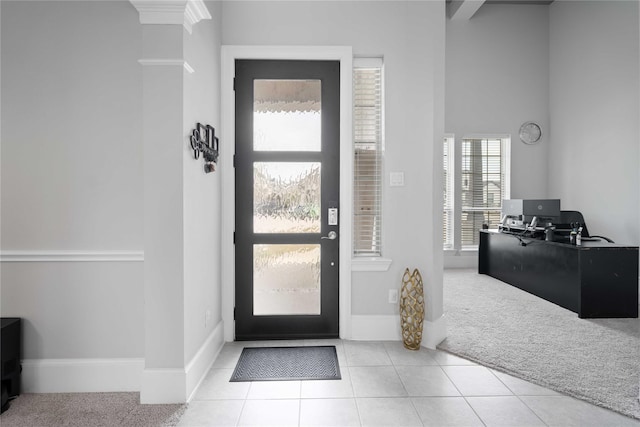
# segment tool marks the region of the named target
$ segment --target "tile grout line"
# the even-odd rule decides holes
[[[549,426],[538,414],[535,410],[530,407],[526,402],[522,400],[520,396],[514,393],[514,394],[518,399],[518,400],[524,404],[526,408],[534,414],[545,426]]]
[[[351,387],[353,398],[352,398],[354,402],[356,407],[356,411],[358,415],[358,421],[360,425],[361,426],[362,426],[362,422],[361,413],[353,382],[353,376],[351,370],[351,366],[348,360],[348,356],[347,347],[343,342],[343,349],[344,353],[345,361],[349,368],[349,380]]]
[[[425,421],[422,418],[416,406],[415,399],[421,397],[431,397],[429,398],[438,397],[446,397],[444,396],[411,396],[407,388],[407,386],[398,372],[397,369],[398,366],[414,366],[418,367],[427,366],[437,366],[442,371],[443,371],[437,360],[429,355],[429,357],[437,364],[433,365],[397,365],[393,361],[390,356],[389,356],[396,372],[404,388],[407,393],[407,396],[418,418],[423,426]],[[454,386],[455,388],[455,384],[451,381]],[[419,351],[423,348],[421,347],[418,351]]]
[[[397,367],[390,355],[385,345],[383,345],[383,349],[384,348],[397,376],[400,381],[406,394],[410,404],[413,409],[415,414],[422,425],[424,425],[424,421],[420,415],[419,411],[418,411],[412,398],[408,390],[406,385],[402,379],[402,378],[398,372]]]
[[[378,343],[390,361],[390,365],[359,366],[364,368],[392,366],[406,394],[405,396],[379,396],[386,399],[398,399],[409,398],[413,409],[421,423],[424,423],[416,406],[415,400],[423,396],[410,396],[406,384],[396,368],[413,365],[403,365],[401,362],[395,363],[390,354],[396,348],[388,348],[383,341]],[[467,366],[464,365],[441,363],[435,355],[432,356],[437,365],[414,365],[417,366],[438,366],[455,388],[475,415],[482,425],[486,426],[487,424],[470,403],[469,398],[482,397],[508,397],[509,395],[500,394],[480,395],[464,395],[453,381],[444,368],[446,367]],[[486,368],[511,394],[511,396],[517,397],[520,402],[524,404],[528,411],[534,414],[536,418],[545,426],[552,425],[546,423],[536,411],[529,405],[525,402],[524,397],[531,396],[525,393],[520,395],[515,393],[515,389],[509,386],[506,381],[502,380],[493,369],[482,365],[477,366]],[[232,400],[243,400],[235,425],[239,426],[247,403],[249,395],[253,382],[251,384],[247,389],[244,398],[225,398],[203,399],[204,401],[213,400],[231,401]],[[353,378],[349,377],[349,382],[352,392],[352,396],[349,400],[355,403],[356,415],[361,426],[363,423],[359,401],[365,397],[360,398],[356,397]],[[303,386],[302,381],[299,381],[298,406],[299,411],[298,416],[298,426],[302,425],[302,392]],[[345,360],[345,364],[344,368],[348,370],[351,376],[351,367],[347,366],[347,354],[346,347],[342,341],[338,345],[343,349]],[[339,397],[326,396],[324,397],[312,397],[312,399],[339,399]],[[553,398],[572,397],[561,394],[559,396],[545,395],[544,396]],[[220,370],[224,370],[224,367],[215,368],[212,366],[209,371]],[[434,397],[445,398],[449,396],[424,396],[427,397]],[[539,395],[533,394],[534,397]],[[612,412],[616,411],[607,410]]]
[[[240,421],[244,412],[247,400],[245,395],[245,399],[242,400],[242,406],[237,419],[236,423],[236,427],[240,425]],[[248,395],[248,391],[247,389],[247,393]]]
[[[524,402],[516,392],[504,381],[498,377],[492,369],[488,368],[487,368],[492,375],[508,389],[512,392],[512,393],[520,402],[524,404],[527,409],[532,413],[541,421],[543,425],[548,426],[548,424],[531,408]]]
[[[299,381],[298,403],[298,426],[302,425],[301,420],[302,422],[302,381]],[[337,361],[337,354],[336,356],[336,363]]]
[[[479,415],[475,409],[470,403],[467,398],[461,391],[455,383],[447,373],[446,370],[442,369],[442,365],[439,365],[441,370],[448,379],[453,385],[460,394],[460,395],[468,406],[484,426],[486,427],[487,425],[480,415]]]
[[[353,378],[351,374],[351,367],[347,360],[347,352],[346,347],[343,340],[341,340],[341,344],[346,366],[345,366],[349,373],[349,383],[351,388],[352,394],[351,400],[353,400],[358,418],[358,422],[361,427],[362,425],[362,420],[359,406],[358,401],[356,397],[355,390],[353,383]]]
[[[248,388],[247,386],[246,394],[245,392],[244,397],[245,398],[240,400],[242,400],[242,404],[236,423],[236,427],[240,426],[240,421],[244,412],[247,400],[251,386],[251,381]],[[234,356],[235,362],[232,368],[231,368],[235,373],[235,367],[236,367],[238,363],[243,350],[245,346],[243,344],[241,349],[237,356]],[[230,382],[231,377],[228,381]],[[232,371],[232,375],[233,377],[233,373]]]

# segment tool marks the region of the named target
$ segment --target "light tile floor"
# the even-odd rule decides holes
[[[226,344],[180,420],[180,426],[366,426],[596,426],[640,426],[638,421],[437,350],[422,349],[418,351],[405,350],[401,342],[364,342],[333,340],[305,340],[231,343]],[[342,380],[233,383],[228,381],[244,346],[283,346],[288,345],[336,345]]]

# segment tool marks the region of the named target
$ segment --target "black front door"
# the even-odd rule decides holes
[[[333,61],[237,60],[235,80],[235,131],[236,135],[235,160],[235,233],[235,333],[236,340],[339,337],[339,285],[338,280],[339,264],[339,173],[340,63]]]

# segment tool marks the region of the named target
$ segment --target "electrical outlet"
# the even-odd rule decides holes
[[[395,289],[390,289],[388,292],[388,302],[392,304],[398,303],[398,291]]]

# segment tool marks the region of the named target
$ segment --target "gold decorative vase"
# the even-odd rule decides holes
[[[405,349],[418,350],[421,344],[425,310],[424,307],[424,298],[423,281],[420,273],[418,269],[414,269],[413,273],[407,268],[404,273],[402,280],[402,285],[400,299],[400,309],[402,336]]]

